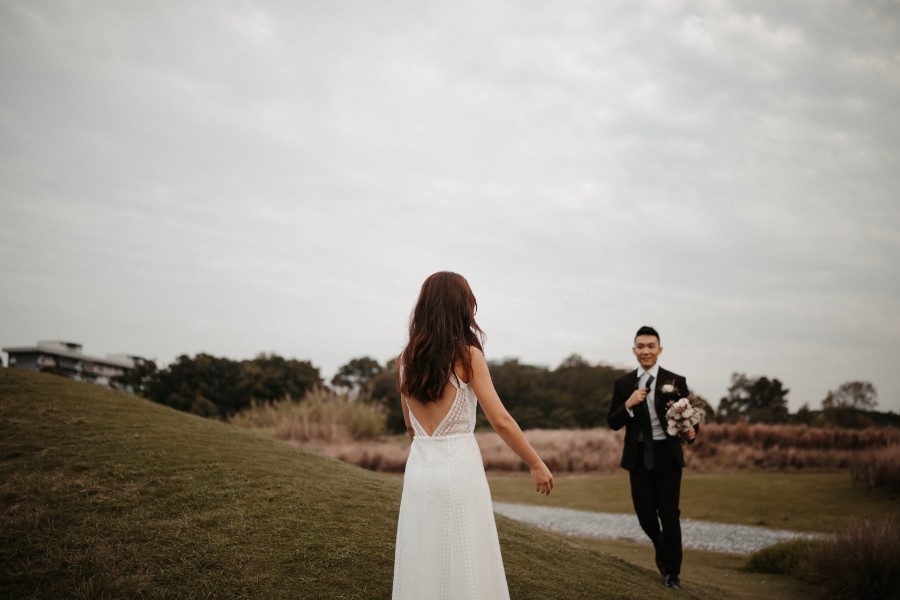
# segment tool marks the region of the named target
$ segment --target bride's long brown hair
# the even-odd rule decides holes
[[[466,279],[457,273],[442,271],[430,275],[422,285],[418,299],[410,319],[408,343],[403,352],[400,361],[402,372],[400,392],[422,402],[434,402],[441,397],[449,376],[457,362],[462,364],[467,381],[472,375],[469,345],[483,351],[484,333],[474,319],[477,303]]]

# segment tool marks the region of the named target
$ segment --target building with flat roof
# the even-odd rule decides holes
[[[37,346],[1,348],[8,354],[8,367],[13,368],[21,368],[36,371],[48,371],[63,375],[75,380],[88,382],[107,387],[117,387],[113,381],[114,377],[128,374],[139,364],[145,362],[144,358],[131,355],[108,355],[104,358],[88,356],[83,353],[81,344],[56,340],[38,341]]]

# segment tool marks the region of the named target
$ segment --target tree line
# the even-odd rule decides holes
[[[274,354],[260,354],[255,359],[237,361],[202,353],[192,357],[182,354],[168,367],[159,369],[151,360],[114,382],[155,402],[207,417],[227,418],[257,403],[300,401],[315,388],[328,387],[354,401],[381,405],[385,411],[387,427],[390,432],[403,432],[405,427],[397,391],[396,359],[382,363],[368,356],[355,358],[340,367],[327,384],[316,367],[308,360],[286,359]],[[494,386],[507,408],[523,429],[575,429],[605,426],[611,400],[613,381],[629,370],[602,364],[592,364],[577,355],[571,355],[555,368],[524,364],[517,359],[490,362],[490,368]],[[819,411],[805,406],[792,415],[788,409],[788,390],[779,379],[734,372],[726,396],[720,399],[717,409],[708,407],[708,419],[726,423],[802,423],[817,426],[864,427],[874,425],[900,425],[900,417],[892,413],[876,413],[877,393],[871,382],[848,381],[826,395]],[[486,425],[483,414],[479,413],[479,424]]]
[[[780,423],[801,424],[822,427],[860,428],[885,425],[900,426],[900,415],[877,412],[877,393],[873,384],[866,381],[849,381],[828,392],[822,402],[822,410],[813,410],[805,403],[794,415],[788,412],[788,390],[778,378],[750,377],[742,373],[734,373],[726,396],[721,399],[714,420],[723,423],[763,423],[776,424]]]
[[[236,360],[200,353],[193,357],[182,355],[166,368],[161,369],[151,360],[137,366],[132,372],[114,379],[114,384],[161,404],[180,410],[208,417],[226,418],[251,406],[253,402],[276,402],[288,398],[299,400],[315,387],[324,383],[318,368],[309,361],[286,359],[274,354],[261,354],[251,360]]]

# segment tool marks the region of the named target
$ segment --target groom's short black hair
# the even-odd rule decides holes
[[[653,336],[657,338],[658,342],[660,341],[660,337],[657,331],[653,327],[644,325],[640,327],[635,335],[635,340],[638,336],[647,335]]]

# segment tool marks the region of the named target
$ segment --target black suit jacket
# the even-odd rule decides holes
[[[626,429],[621,466],[630,471],[642,455],[638,438],[640,432],[645,429],[649,430],[650,416],[646,401],[633,409],[634,417],[628,414],[625,403],[636,388],[638,382],[637,369],[617,379],[614,384],[612,400],[608,417],[608,424],[611,429],[618,430],[624,426]],[[653,384],[655,395],[654,404],[664,432],[666,428],[665,414],[667,402],[687,396],[688,388],[685,378],[660,367],[657,378]],[[679,465],[684,466],[684,457],[681,444],[677,438],[666,434],[666,440],[670,445]],[[661,394],[661,388],[667,384],[674,384],[677,391],[673,394]]]

